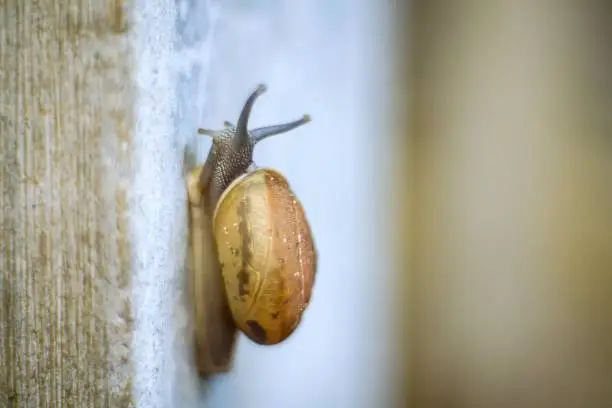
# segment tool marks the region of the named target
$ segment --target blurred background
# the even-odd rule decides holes
[[[397,131],[397,137],[411,137],[405,155],[412,158],[405,219],[411,248],[400,273],[408,274],[406,309],[409,323],[407,334],[409,407],[606,407],[612,405],[612,75],[612,29],[609,18],[612,4],[603,2],[511,1],[412,2],[412,21],[400,24],[410,41],[411,86],[405,88],[411,116],[408,132]]]

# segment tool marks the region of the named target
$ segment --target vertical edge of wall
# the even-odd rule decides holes
[[[125,215],[129,189],[133,95],[127,21],[122,0],[43,0],[37,2],[6,0],[0,3],[0,351],[0,407],[31,406],[124,407],[133,405],[129,358],[132,326],[131,293],[131,259]]]
[[[190,129],[184,113],[194,101],[180,92],[180,82],[191,78],[192,57],[179,51],[183,46],[176,24],[192,11],[192,5],[171,0],[138,0],[133,2],[131,44],[134,56],[133,69],[137,95],[134,114],[137,119],[134,128],[132,150],[132,185],[129,202],[130,236],[132,255],[134,325],[132,342],[133,380],[133,394],[137,407],[200,406],[201,383],[194,366],[193,323],[185,270],[188,251],[188,220],[185,170],[190,169],[186,161],[188,141],[194,136],[195,128]]]

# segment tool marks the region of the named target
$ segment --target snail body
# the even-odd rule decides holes
[[[205,163],[189,174],[188,187],[191,212],[199,216],[197,236],[192,234],[193,259],[199,258],[200,269],[195,271],[194,276],[200,276],[199,283],[195,283],[196,309],[196,346],[207,350],[200,350],[200,372],[227,371],[235,337],[232,333],[239,329],[255,343],[267,345],[278,344],[293,333],[309,303],[316,273],[317,257],[311,230],[303,208],[286,179],[280,172],[269,168],[256,168],[253,163],[253,152],[256,144],[267,137],[287,132],[309,122],[311,117],[305,115],[297,121],[247,130],[248,119],[255,99],[267,90],[265,85],[260,85],[247,99],[236,125],[226,121],[222,130],[197,129],[199,134],[211,136],[213,142]],[[206,352],[225,354],[223,358],[216,356],[205,356]],[[197,304],[204,297],[208,298],[198,310]],[[223,363],[219,365],[209,363],[215,359]],[[198,332],[197,325],[207,326]],[[232,318],[229,325],[227,315]]]

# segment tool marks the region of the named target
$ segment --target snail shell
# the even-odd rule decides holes
[[[310,227],[303,208],[283,175],[273,169],[261,168],[235,180],[222,195],[215,211],[213,230],[218,250],[218,258],[221,266],[230,308],[236,324],[250,339],[260,344],[270,345],[280,343],[290,335],[299,324],[302,314],[309,303],[316,270],[316,254]]]

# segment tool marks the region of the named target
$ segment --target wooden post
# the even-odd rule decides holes
[[[133,92],[130,83],[130,55],[123,1],[43,0],[39,1],[2,0],[0,6],[0,407],[68,406],[79,407],[126,407],[132,405],[129,358],[132,315],[130,296],[130,254],[125,216],[130,165],[130,133],[132,126]]]

